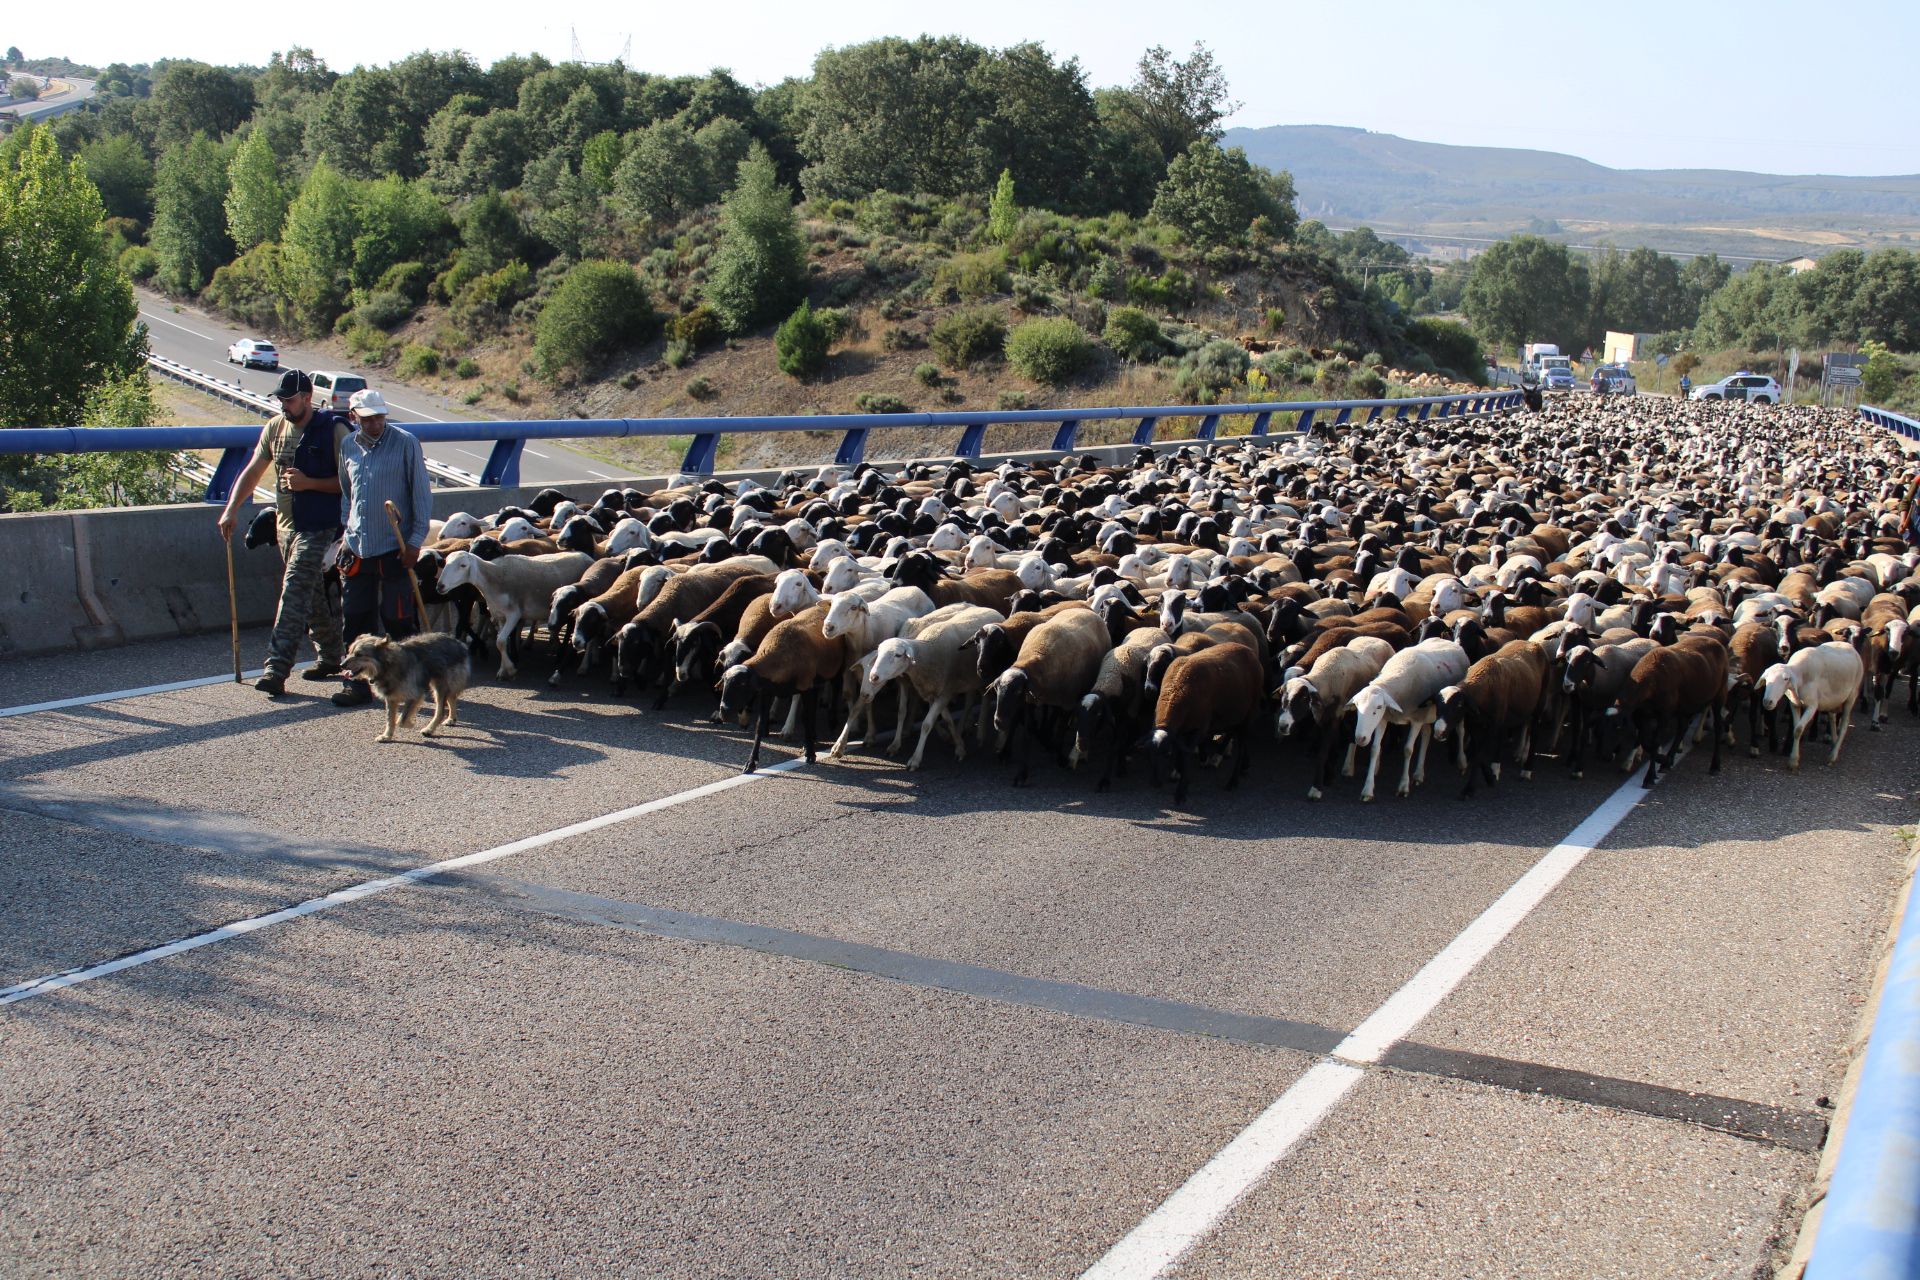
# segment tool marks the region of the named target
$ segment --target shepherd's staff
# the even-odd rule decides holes
[[[230,534],[225,538],[226,552],[227,582],[229,597],[231,629],[231,638],[234,679],[236,683],[243,683],[235,578],[234,556]]]
[[[407,564],[403,553],[401,562],[407,574],[417,609],[418,626],[425,627],[425,609],[424,600],[416,577],[411,566]],[[402,533],[397,507],[392,500],[387,500],[384,505],[391,526],[403,552],[407,544]]]

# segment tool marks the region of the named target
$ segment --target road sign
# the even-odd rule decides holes
[[[1836,367],[1828,366],[1825,372],[1825,380],[1829,385],[1840,386],[1859,386],[1862,381],[1862,374],[1859,368],[1852,366],[1842,366]]]
[[[1824,364],[1827,369],[1844,368],[1861,368],[1867,364],[1869,357],[1864,353],[1831,352],[1824,355]]]

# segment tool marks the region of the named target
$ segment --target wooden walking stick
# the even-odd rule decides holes
[[[237,604],[234,557],[231,536],[226,536],[226,554],[227,582],[229,595],[233,668],[235,683],[243,683]]]
[[[416,605],[418,626],[425,627],[425,609],[424,600],[416,577],[411,566],[406,564],[403,556],[402,563],[408,577]],[[401,528],[398,511],[393,501],[387,500],[384,505],[391,526],[403,550],[406,544]]]

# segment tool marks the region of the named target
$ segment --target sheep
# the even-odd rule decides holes
[[[931,600],[917,587],[895,588],[872,601],[852,592],[834,597],[829,604],[822,632],[828,639],[845,639],[850,667],[874,651],[881,641],[900,635],[908,622],[934,611]],[[875,730],[872,699],[860,699],[857,684],[852,691],[855,695],[847,720],[831,754],[837,757],[843,753],[855,720],[864,715],[867,728],[866,741],[870,741]]]
[[[1650,638],[1636,637],[1619,643],[1594,645],[1578,644],[1567,653],[1561,673],[1561,689],[1571,709],[1572,752],[1568,761],[1572,778],[1582,779],[1588,738],[1603,728],[1620,724],[1617,716],[1609,714],[1636,663],[1659,644]]]
[[[716,565],[697,565],[666,582],[655,599],[636,611],[632,620],[640,629],[631,663],[623,668],[622,677],[631,678],[643,687],[657,681],[662,688],[652,707],[660,710],[673,689],[667,660],[671,633],[675,627],[715,604],[736,579],[764,575],[770,582],[775,572],[771,562],[761,557],[738,556]]]
[[[1110,644],[1106,627],[1098,616],[1083,607],[1064,611],[1039,623],[1023,640],[1014,664],[995,679],[992,690],[994,728],[1003,740],[1002,755],[1011,750],[1013,736],[1020,723],[1030,717],[1029,704],[1042,711],[1071,712],[1091,688]],[[1013,782],[1016,787],[1028,783],[1032,729]],[[1067,763],[1064,751],[1057,751],[1063,767]]]
[[[1423,781],[1427,738],[1435,713],[1430,701],[1445,687],[1462,679],[1470,666],[1464,650],[1450,639],[1432,638],[1397,652],[1384,663],[1378,675],[1354,695],[1352,706],[1355,714],[1354,741],[1356,749],[1371,747],[1370,762],[1361,795],[1362,802],[1371,802],[1387,725],[1396,724],[1407,726],[1402,778],[1395,794],[1407,797],[1414,782]],[[1417,769],[1414,760],[1416,747],[1420,755]]]
[[[845,664],[845,644],[820,634],[827,608],[819,604],[776,623],[751,658],[726,670],[719,681],[720,707],[723,717],[732,717],[753,708],[757,711],[752,748],[743,773],[755,772],[775,696],[793,697],[801,709],[804,755],[809,764],[815,762],[815,710],[819,686],[840,676]]]
[[[550,604],[555,591],[579,579],[593,563],[592,556],[577,551],[527,557],[511,557],[489,563],[469,551],[452,554],[438,576],[437,587],[443,594],[463,586],[473,586],[481,595],[497,624],[496,642],[501,652],[497,678],[507,679],[518,673],[513,654],[522,621],[538,620]]]
[[[1748,713],[1749,738],[1748,755],[1755,758],[1760,754],[1759,737],[1762,708],[1758,685],[1762,674],[1781,659],[1783,652],[1780,634],[1774,625],[1754,621],[1736,626],[1729,646],[1730,666],[1733,682],[1727,699],[1730,718],[1744,702]],[[1778,717],[1770,712],[1766,717],[1770,750],[1778,750]]]
[[[1226,739],[1234,752],[1234,763],[1226,784],[1228,791],[1236,788],[1248,765],[1251,731],[1261,707],[1262,665],[1251,647],[1237,644],[1220,644],[1179,659],[1168,672],[1156,702],[1151,747],[1156,760],[1166,759],[1175,779],[1174,804],[1179,805],[1186,801],[1190,779],[1189,760],[1202,754],[1216,737]]]
[[[725,643],[736,635],[745,612],[755,601],[768,598],[774,589],[775,579],[773,575],[751,574],[734,579],[711,605],[695,616],[674,626],[669,637],[673,655],[675,685],[682,687],[710,681],[721,667],[714,665]]]
[[[674,574],[672,569],[659,565],[637,566],[622,571],[604,591],[572,610],[571,645],[586,663],[591,663],[602,647],[612,643],[642,606],[650,601]],[[557,668],[549,683],[557,686],[560,672]]]
[[[1092,755],[1096,740],[1107,737],[1107,764],[1096,789],[1105,792],[1137,735],[1145,709],[1142,703],[1144,674],[1148,656],[1155,647],[1172,641],[1162,629],[1145,625],[1129,632],[1104,656],[1092,688],[1083,698],[1077,714],[1074,741],[1068,762],[1073,768]]]
[[[1531,779],[1535,753],[1533,725],[1545,697],[1552,668],[1544,652],[1526,640],[1515,639],[1475,662],[1459,685],[1444,687],[1437,697],[1433,739],[1443,742],[1458,730],[1463,736],[1462,748],[1468,765],[1461,799],[1470,799],[1476,789],[1476,774],[1493,786],[1499,781],[1500,765],[1516,733],[1521,743],[1516,753],[1522,780]]]
[[[1639,745],[1625,766],[1629,772],[1643,753],[1649,761],[1643,786],[1653,786],[1663,765],[1670,769],[1680,742],[1690,723],[1712,716],[1713,751],[1710,773],[1719,773],[1726,693],[1730,683],[1730,661],[1727,647],[1717,636],[1689,633],[1671,645],[1654,648],[1635,665],[1619,698],[1618,712],[1634,726]],[[1667,742],[1664,752],[1658,745]]]
[[[1001,615],[986,606],[953,605],[909,621],[900,636],[882,640],[874,652],[872,665],[864,678],[862,692],[869,702],[889,683],[904,675],[913,691],[927,707],[916,746],[905,766],[912,771],[921,768],[926,747],[937,722],[944,724],[955,749],[956,759],[965,759],[965,746],[952,707],[982,687],[975,664],[965,646],[984,626],[1001,621]],[[887,752],[891,757],[904,748],[904,734],[898,731]],[[906,690],[902,688],[900,707],[903,728],[907,711]]]
[[[1377,637],[1355,635],[1347,644],[1327,650],[1303,674],[1290,674],[1277,694],[1276,732],[1283,738],[1305,730],[1316,734],[1307,798],[1318,801],[1331,780],[1332,753],[1341,740],[1340,727],[1354,694],[1374,678],[1395,651],[1390,642]],[[1350,776],[1353,769],[1354,748],[1349,735],[1344,772]]]
[[[548,630],[562,650],[563,657],[572,650],[570,643],[575,611],[579,606],[595,598],[612,586],[627,566],[621,558],[609,558],[596,561],[579,580],[556,591],[550,605],[547,624]],[[559,667],[548,683],[557,685]]]
[[[1830,766],[1836,762],[1851,723],[1853,705],[1859,697],[1865,670],[1859,654],[1847,643],[1836,641],[1796,652],[1783,663],[1776,663],[1763,674],[1761,684],[1763,704],[1771,711],[1784,699],[1793,710],[1794,720],[1788,768],[1799,769],[1801,741],[1818,716],[1826,714],[1837,726],[1833,748],[1826,763]]]

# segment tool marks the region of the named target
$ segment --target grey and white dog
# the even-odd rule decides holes
[[[396,728],[409,728],[414,714],[430,691],[435,699],[434,714],[422,734],[432,738],[442,725],[457,723],[457,700],[465,692],[470,676],[470,662],[467,646],[446,633],[420,634],[397,642],[372,634],[358,637],[349,648],[343,665],[350,675],[366,680],[385,702],[388,726],[375,741],[394,742]]]

